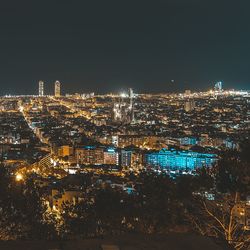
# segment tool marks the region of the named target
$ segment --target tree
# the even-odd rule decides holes
[[[0,239],[3,240],[12,240],[17,239],[20,235],[20,231],[21,225],[19,219],[18,221],[19,214],[14,204],[14,197],[18,198],[14,196],[14,193],[12,188],[15,183],[13,182],[10,174],[6,168],[2,165],[0,167],[0,181],[1,179],[0,186]],[[16,195],[20,194],[15,192]]]
[[[137,211],[137,215],[138,221],[135,225],[137,230],[141,232],[148,233],[166,233],[171,228],[175,225],[180,222],[182,213],[182,207],[178,198],[176,194],[176,186],[174,182],[168,175],[164,174],[158,174],[151,172],[144,172],[140,174],[138,181],[142,184],[138,188],[138,197],[136,197],[135,207],[135,211]]]
[[[244,215],[237,210],[244,209],[244,203],[240,201],[245,198],[250,192],[250,175],[249,158],[247,156],[246,151],[250,152],[249,148],[244,143],[244,145],[239,152],[235,151],[229,151],[225,153],[210,173],[213,177],[214,181],[214,189],[207,189],[207,192],[214,193],[214,199],[209,198],[205,194],[195,196],[196,202],[192,209],[190,218],[193,223],[201,234],[206,235],[213,236],[224,239],[236,249],[241,249],[250,244],[250,236],[249,232],[245,230],[244,224],[242,218]]]
[[[63,233],[63,237],[68,238],[76,237],[80,236],[81,238],[92,237],[97,235],[96,230],[97,226],[96,224],[96,220],[94,214],[93,204],[86,199],[86,200],[82,201],[78,201],[77,200],[75,204],[68,202],[64,203],[62,207],[63,211],[61,215],[63,220],[63,224],[62,229]]]
[[[97,191],[95,196],[94,211],[99,228],[103,233],[104,234],[116,234],[121,233],[122,227],[122,222],[124,218],[124,201],[127,195],[124,193],[118,190],[113,189],[109,187],[105,188]]]

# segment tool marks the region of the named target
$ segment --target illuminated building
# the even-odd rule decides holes
[[[73,147],[71,147],[68,145],[64,145],[60,147],[59,146],[58,152],[58,156],[61,157],[69,156],[73,154]]]
[[[55,84],[55,97],[60,97],[61,95],[61,83],[58,81],[56,81]]]
[[[197,138],[191,137],[185,137],[177,139],[180,141],[180,145],[197,145],[198,143],[198,142]]]
[[[129,88],[129,95],[130,99],[133,99],[134,95],[133,90],[132,88]]]
[[[133,148],[128,148],[126,149],[122,149],[120,153],[120,165],[125,168],[131,168],[135,170],[143,167],[143,152],[137,149]]]
[[[39,81],[39,96],[44,96],[44,82],[43,81]]]
[[[195,106],[195,104],[194,100],[188,100],[186,101],[185,101],[184,105],[184,109],[186,112],[190,112],[190,111],[194,110]]]
[[[77,164],[90,165],[102,165],[104,162],[104,152],[103,148],[98,148],[94,146],[84,146],[84,147],[76,149],[76,154]]]
[[[116,122],[129,123],[128,108],[127,104],[124,102],[118,102],[120,103],[115,103],[113,109],[113,120]]]
[[[222,90],[222,82],[216,82],[214,88],[215,91],[221,92]]]
[[[121,150],[121,166],[124,167],[131,167],[132,163],[132,153],[134,153],[130,150]]]
[[[118,144],[118,136],[112,136],[112,145],[116,146],[117,148]]]
[[[132,88],[130,88],[129,91],[129,95],[122,93],[121,96],[122,99],[118,102],[114,103],[113,112],[113,120],[116,122],[126,123],[130,123],[133,122],[134,118],[134,111],[133,102],[134,94]],[[123,98],[126,98],[129,97],[129,103],[123,100]]]
[[[130,108],[131,122],[135,121],[134,120],[134,107],[133,100],[134,96],[133,89],[131,88],[129,88],[129,92],[130,104]]]
[[[180,151],[163,149],[157,152],[147,153],[145,155],[145,162],[147,166],[154,167],[159,167],[164,169],[177,170],[186,170],[184,169],[193,170],[202,167],[210,167],[215,163],[217,159],[215,154],[208,154],[200,153],[189,151]]]
[[[104,164],[115,165],[119,165],[119,155],[117,151],[116,152],[115,148],[107,148],[104,152]]]
[[[156,136],[152,136],[134,135],[119,135],[118,138],[118,146],[122,148],[133,145],[137,147],[148,148],[152,149],[153,148],[154,148],[157,143],[161,138]]]
[[[143,145],[144,143],[145,145],[145,138],[144,136],[130,135],[119,135],[118,138],[118,146],[121,147],[125,147],[133,145],[139,147]]]

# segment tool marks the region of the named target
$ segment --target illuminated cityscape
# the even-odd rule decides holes
[[[114,94],[98,95],[91,93],[61,95],[61,82],[55,81],[55,95],[44,95],[44,83],[39,80],[39,95],[27,96],[5,96],[0,98],[0,155],[2,164],[6,167],[19,183],[32,178],[37,188],[47,190],[43,195],[43,201],[48,212],[62,217],[68,203],[86,202],[85,198],[87,194],[82,185],[77,182],[77,178],[88,178],[89,185],[86,192],[97,192],[100,188],[105,189],[109,187],[117,192],[128,194],[132,197],[141,191],[138,182],[142,175],[163,175],[173,181],[181,179],[185,176],[190,176],[190,183],[202,169],[208,173],[221,164],[224,152],[232,152],[240,150],[241,144],[249,133],[249,109],[250,91],[221,90],[221,84],[215,84],[219,89],[215,88],[206,92],[193,92],[187,89],[184,93],[162,94],[143,94],[135,93],[131,87],[125,92]],[[246,195],[245,200],[238,201],[233,212],[247,233],[250,228],[250,223],[248,199]],[[205,196],[208,201],[216,201],[216,193],[211,189],[205,192]],[[89,198],[94,198],[92,193]]]
[[[14,0],[1,4],[1,30],[0,119],[0,249],[7,250],[71,250],[75,249],[102,250],[187,250],[250,250],[250,79],[248,65],[250,37],[248,33],[250,4],[226,1],[168,0],[122,2],[116,1],[54,1],[26,2]]]

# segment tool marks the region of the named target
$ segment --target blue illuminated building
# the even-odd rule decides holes
[[[217,160],[217,155],[213,154],[209,154],[201,153],[190,151],[180,151],[163,149],[157,152],[146,153],[145,156],[145,160],[146,166],[155,167],[159,167],[163,169],[176,170],[193,170],[197,168],[203,167],[211,167]]]
[[[192,137],[184,137],[179,139],[180,143],[180,145],[195,145],[199,142],[198,141],[196,138]]]

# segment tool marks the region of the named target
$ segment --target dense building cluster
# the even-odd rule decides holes
[[[249,127],[249,97],[247,92],[217,91],[194,93],[187,91],[182,94],[165,94],[159,95],[135,94],[131,88],[127,94],[115,95],[78,94],[63,96],[59,95],[60,82],[55,82],[55,96],[43,96],[43,82],[39,81],[39,97],[8,97],[2,98],[0,103],[1,111],[1,136],[2,152],[6,145],[23,144],[29,144],[32,139],[37,139],[39,146],[34,154],[44,150],[51,154],[52,160],[63,168],[69,165],[74,167],[84,165],[115,165],[121,167],[128,167],[132,169],[141,169],[145,167],[151,167],[174,168],[173,163],[177,169],[193,169],[203,166],[210,166],[215,162],[220,151],[227,148],[237,148],[239,141],[243,139]],[[38,159],[34,155],[33,159]]]
[[[219,201],[213,187],[204,192],[197,188],[198,184],[195,178],[204,172],[218,171],[217,166],[222,161],[224,152],[231,150],[236,152],[240,150],[241,142],[247,137],[250,126],[249,119],[249,92],[225,91],[218,89],[207,92],[192,93],[188,91],[180,94],[135,94],[131,88],[128,93],[100,95],[89,93],[85,94],[61,95],[61,84],[57,81],[55,85],[55,96],[44,96],[44,83],[39,81],[39,96],[8,96],[0,98],[0,149],[1,163],[10,170],[11,176],[15,176],[17,182],[26,182],[31,176],[35,186],[42,190],[42,200],[46,207],[49,214],[55,214],[59,219],[67,210],[65,204],[77,205],[79,202],[90,207],[95,213],[96,195],[100,190],[111,189],[127,197],[144,202],[141,198],[143,191],[147,186],[148,175],[157,174],[151,181],[165,175],[163,185],[168,186],[176,196],[181,195],[178,190],[188,183],[182,176],[192,176],[194,182],[190,192],[191,195],[204,197],[209,201]],[[245,227],[249,227],[248,215],[247,194],[244,194],[244,201],[238,202],[233,212],[243,222]],[[177,202],[176,206],[185,213],[184,204]],[[214,174],[204,180],[204,186],[210,177],[219,178]],[[133,220],[143,220],[141,216],[136,216]],[[171,196],[174,205],[177,201]],[[146,209],[140,206],[134,209]],[[130,225],[138,225],[133,221]],[[237,157],[234,162],[239,162]]]

